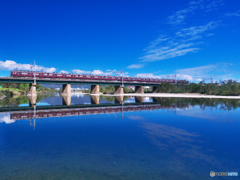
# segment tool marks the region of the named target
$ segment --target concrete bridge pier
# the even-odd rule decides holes
[[[125,86],[119,85],[121,86],[117,85],[113,87],[115,87],[115,90],[114,95],[120,94],[124,94],[123,87]]]
[[[158,93],[158,87],[154,86],[153,87],[153,93]]]
[[[143,96],[135,96],[135,102],[138,103],[143,103]]]
[[[63,95],[62,98],[62,105],[65,105],[70,106],[71,104],[71,94],[67,95]]]
[[[124,96],[115,96],[115,103],[118,104],[122,104],[124,99]]]
[[[36,107],[36,104],[37,96],[31,96],[27,97],[29,98],[29,107]]]
[[[29,89],[28,96],[37,96],[36,85],[38,84],[34,83],[30,83],[29,85]]]
[[[135,93],[139,93],[143,94],[144,93],[144,89],[143,86],[135,86]]]
[[[91,85],[91,90],[90,94],[99,94],[99,85]]]
[[[71,84],[63,84],[62,87],[62,96],[71,96]]]
[[[99,104],[99,95],[90,95],[91,99],[91,104]]]

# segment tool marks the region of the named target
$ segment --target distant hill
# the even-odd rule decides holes
[[[60,84],[39,84],[42,86],[47,88],[51,88],[51,87],[55,89],[56,88],[62,88],[62,85]],[[71,85],[72,88],[90,88],[90,85]]]

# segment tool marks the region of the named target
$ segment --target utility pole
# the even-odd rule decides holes
[[[123,68],[122,71],[115,71],[115,77],[117,73],[118,74],[121,74],[122,76],[122,87],[124,83],[123,82],[123,74],[124,76],[123,72]]]
[[[35,69],[36,63],[35,65],[35,61],[34,59],[34,64],[30,66],[31,71],[33,71],[34,75],[34,84],[36,84],[36,73]]]
[[[173,75],[167,75],[167,79],[168,78],[172,77],[175,78],[175,84],[177,84],[176,75],[177,74]]]
[[[34,125],[34,129],[35,131],[36,121],[35,123],[36,115],[36,106],[34,106],[34,114],[33,118],[34,122],[33,127]]]
[[[123,119],[123,102],[122,104],[122,121]]]
[[[122,87],[123,85],[123,68],[122,70]]]
[[[34,69],[34,84],[36,84],[36,70],[35,65],[36,67],[35,61],[34,59],[34,67],[33,65]]]

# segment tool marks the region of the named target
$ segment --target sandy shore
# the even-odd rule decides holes
[[[195,94],[181,94],[165,93],[148,93],[140,94],[130,93],[128,94],[122,94],[116,95],[106,94],[102,94],[102,96],[136,96],[153,97],[176,97],[193,98],[216,98],[233,99],[240,99],[240,96],[223,96],[211,95]]]

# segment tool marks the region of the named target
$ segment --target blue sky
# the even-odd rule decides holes
[[[124,71],[126,76],[133,76],[165,78],[169,75],[177,74],[178,78],[197,82],[203,79],[212,77],[214,80],[235,79],[239,80],[240,56],[240,2],[231,0],[168,0],[132,1],[118,0],[112,1],[108,0],[70,1],[12,1],[1,1],[0,11],[1,21],[0,56],[0,76],[9,76],[11,70],[16,68],[25,70],[29,70],[32,63],[36,60],[37,69],[52,72],[89,73],[103,75],[115,75],[114,71]]]

